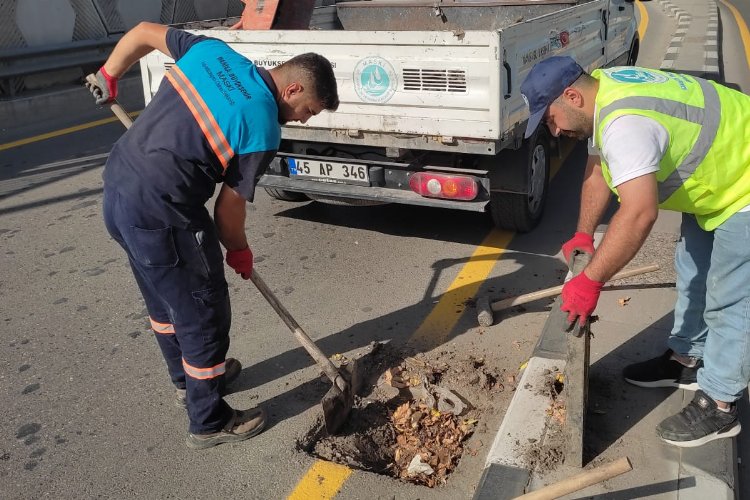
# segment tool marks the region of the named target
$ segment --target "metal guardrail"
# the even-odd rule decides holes
[[[0,79],[6,79],[57,70],[102,63],[108,56],[114,46],[123,35],[117,35],[101,39],[93,40],[86,40],[56,45],[47,45],[40,47],[28,47],[0,50]]]

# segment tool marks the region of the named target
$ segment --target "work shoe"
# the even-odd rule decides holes
[[[198,449],[203,449],[215,446],[223,443],[244,441],[257,435],[264,429],[266,421],[266,416],[264,411],[259,406],[248,410],[233,410],[233,415],[221,431],[210,434],[198,434],[188,433],[186,443],[189,448]]]
[[[698,369],[703,366],[703,360],[696,360],[695,367],[687,367],[672,358],[673,351],[669,349],[661,356],[642,362],[629,365],[624,368],[623,375],[626,381],[634,385],[647,388],[664,387],[672,387],[694,391],[698,390],[697,375]]]
[[[702,390],[698,390],[693,399],[683,410],[661,422],[656,429],[657,435],[667,443],[680,447],[697,447],[717,439],[733,437],[740,433],[741,425],[738,420],[736,404],[732,404],[729,411],[725,412],[719,409],[716,402],[705,394]]]
[[[241,362],[234,358],[227,358],[226,361],[224,378],[224,389],[227,386],[238,377],[242,369]],[[179,407],[186,409],[187,408],[186,389],[176,389],[175,404]],[[222,391],[222,397],[226,394]]]

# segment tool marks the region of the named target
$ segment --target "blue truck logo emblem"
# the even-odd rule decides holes
[[[668,77],[660,73],[640,68],[614,68],[616,69],[604,70],[604,71],[611,79],[623,83],[663,83],[668,81]]]
[[[353,80],[355,91],[361,100],[365,102],[378,103],[385,103],[392,97],[395,92],[397,85],[397,76],[391,64],[383,58],[373,56],[360,60],[354,69]]]

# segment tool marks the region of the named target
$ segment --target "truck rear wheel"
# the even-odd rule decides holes
[[[524,145],[517,151],[517,161],[525,162],[527,171],[527,194],[520,194],[497,192],[492,192],[490,196],[490,212],[493,222],[498,228],[521,232],[527,232],[533,229],[541,219],[544,209],[548,192],[549,180],[549,140],[547,134],[542,125],[529,140],[524,141]]]
[[[633,39],[629,53],[627,63],[628,66],[635,66],[636,64],[639,53],[639,40],[637,34]]]
[[[264,188],[267,193],[272,197],[278,200],[285,201],[305,201],[309,199],[306,195],[302,193],[273,188]]]

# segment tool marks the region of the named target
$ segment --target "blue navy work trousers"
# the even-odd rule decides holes
[[[192,220],[190,230],[167,225],[146,208],[130,203],[115,190],[105,186],[103,206],[105,224],[110,235],[120,244],[127,254],[132,271],[146,304],[158,344],[166,361],[171,379],[177,388],[186,389],[190,432],[194,434],[206,434],[220,431],[232,415],[232,410],[222,398],[226,354],[228,350],[231,315],[227,284],[224,276],[223,257],[215,225],[205,208]]]

